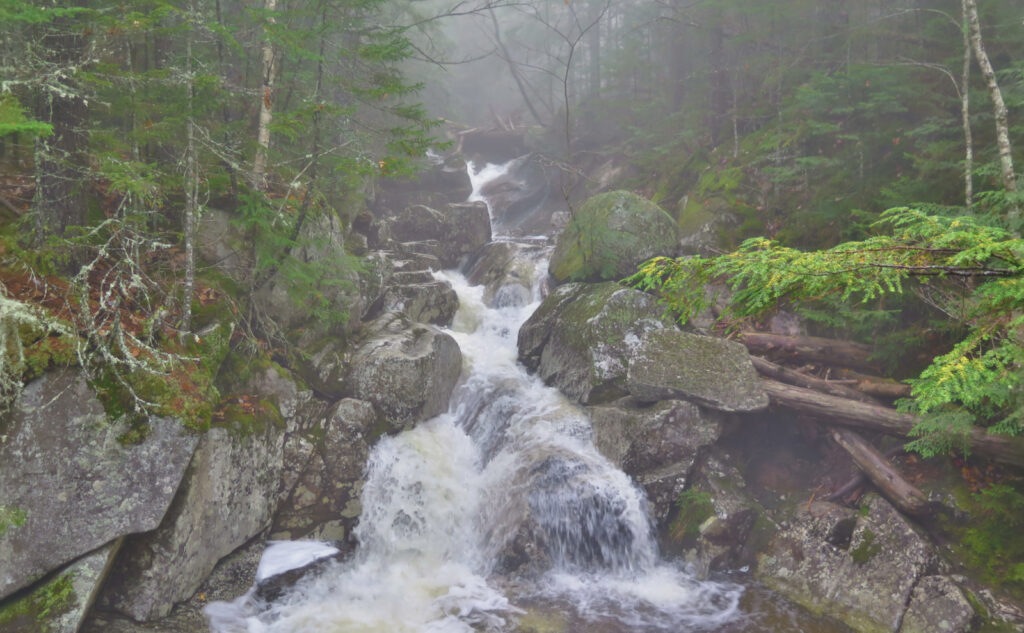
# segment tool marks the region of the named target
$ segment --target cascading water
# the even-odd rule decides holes
[[[596,621],[607,631],[675,631],[716,627],[736,616],[741,589],[733,584],[696,581],[679,568],[660,561],[641,490],[593,448],[590,423],[583,411],[517,365],[516,336],[520,325],[538,307],[547,251],[534,245],[519,250],[527,255],[515,279],[489,293],[453,270],[435,274],[453,285],[461,303],[451,330],[464,355],[463,375],[446,413],[397,436],[381,439],[370,456],[362,499],[363,511],[356,534],[360,545],[352,558],[302,582],[269,605],[250,593],[231,603],[216,603],[206,609],[215,633],[311,632],[426,632],[515,631],[517,619],[530,608],[556,612],[588,629]],[[271,545],[264,557],[312,559],[332,552],[331,547]],[[503,173],[501,166],[470,170],[477,197],[483,180]],[[261,577],[275,572],[274,564],[261,565]]]

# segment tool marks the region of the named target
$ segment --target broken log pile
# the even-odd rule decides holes
[[[745,332],[740,339],[752,354],[762,354],[776,360],[823,365],[828,367],[828,375],[842,376],[841,380],[827,380],[785,367],[767,358],[751,355],[752,364],[762,376],[762,387],[774,405],[819,419],[833,426],[832,435],[836,442],[849,453],[857,466],[893,504],[906,514],[919,516],[928,512],[929,505],[924,495],[895,471],[884,456],[852,428],[865,429],[905,438],[918,421],[916,417],[885,405],[879,398],[890,400],[909,395],[909,389],[905,384],[849,370],[872,371],[871,348],[857,343],[813,337],[797,337],[757,332]],[[964,440],[973,454],[1018,467],[1024,466],[1024,438],[989,434],[979,428],[973,428]]]

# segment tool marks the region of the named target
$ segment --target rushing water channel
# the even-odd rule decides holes
[[[680,565],[661,560],[640,488],[599,454],[592,444],[590,423],[583,411],[517,365],[517,330],[539,304],[546,267],[546,248],[524,248],[521,280],[489,293],[453,270],[435,273],[455,288],[461,304],[450,331],[464,353],[463,373],[446,413],[398,435],[382,439],[371,452],[362,498],[363,512],[356,533],[359,545],[353,557],[298,585],[274,604],[257,604],[247,594],[233,603],[212,604],[207,612],[215,633],[350,633],[361,632],[458,633],[476,631],[555,630],[596,632],[828,630],[802,627],[788,606],[775,604],[770,594],[746,591],[733,582],[697,581]],[[333,552],[331,546],[315,543],[271,544],[260,567],[257,580]],[[507,552],[517,539],[529,540],[531,533],[543,535],[544,555],[508,574]],[[774,626],[743,612],[740,600],[772,615]],[[474,175],[475,193],[486,178],[503,173],[500,167],[489,166]]]

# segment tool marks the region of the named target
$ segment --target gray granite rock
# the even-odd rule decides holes
[[[955,581],[950,576],[927,576],[920,579],[914,588],[909,605],[903,617],[898,633],[968,633],[973,630],[972,624],[976,615],[973,607]]]
[[[187,599],[197,589],[219,560],[269,526],[275,509],[283,466],[284,429],[268,423],[264,428],[245,434],[214,427],[204,435],[189,467],[180,492],[164,520],[155,531],[128,538],[116,563],[116,573],[104,591],[103,601],[106,606],[141,621],[167,616],[175,603]]]
[[[521,327],[518,336],[519,359],[527,368],[532,369],[548,384],[556,387],[572,400],[587,404],[601,404],[627,395],[626,382],[627,370],[644,333],[666,327],[662,309],[651,295],[610,282],[598,284],[567,284],[556,289]]]
[[[749,359],[748,352],[741,344],[722,339],[683,332],[674,328],[644,333],[634,351],[634,356],[629,366],[627,385],[630,394],[639,399],[650,402],[673,398],[689,400],[714,409],[732,412],[745,412],[762,410],[768,406],[768,399],[759,386],[758,376]]]
[[[160,523],[179,485],[199,438],[172,418],[150,418],[148,435],[139,443],[127,443],[118,439],[129,430],[127,425],[108,423],[105,412],[81,372],[71,369],[50,373],[26,385],[11,414],[0,425],[0,506],[21,518],[0,531],[0,597],[6,596],[57,568],[124,535],[151,530]]]
[[[587,412],[592,422],[595,445],[601,453],[625,472],[644,488],[654,517],[660,523],[668,517],[679,494],[686,488],[689,476],[702,450],[716,441],[721,431],[721,424],[714,412],[704,412],[691,403],[679,401],[663,401],[650,406],[639,406],[634,402],[626,400],[607,405],[588,407]]]
[[[758,560],[757,578],[765,584],[812,611],[839,619],[861,633],[897,633],[915,587],[937,563],[937,556],[932,544],[881,497],[870,496],[862,513],[825,502],[816,502],[800,512],[790,526],[778,533]]]
[[[449,397],[461,372],[462,356],[457,343],[450,335],[433,326],[421,324],[410,324],[402,314],[388,313],[376,321],[370,328],[370,335],[353,353],[351,367],[347,380],[352,397],[372,403],[382,418],[395,430],[438,415],[447,409]]]

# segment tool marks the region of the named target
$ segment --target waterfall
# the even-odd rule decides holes
[[[328,563],[325,572],[301,582],[272,604],[259,603],[250,592],[233,603],[213,604],[206,610],[215,633],[276,633],[351,632],[468,633],[474,631],[516,631],[516,621],[530,609],[556,611],[572,622],[603,622],[605,631],[677,631],[695,628],[713,628],[735,617],[741,589],[734,584],[696,581],[680,567],[660,560],[641,489],[593,448],[591,425],[584,411],[517,365],[517,330],[540,303],[547,251],[534,247],[521,250],[528,257],[518,269],[530,272],[489,294],[455,270],[434,273],[454,287],[461,303],[450,331],[462,350],[465,366],[446,413],[398,435],[381,439],[370,454],[362,497],[363,513],[356,531],[359,546],[349,561]],[[503,173],[503,167],[490,165],[478,171],[471,166],[475,196],[479,196],[482,179]],[[332,548],[296,549],[299,557],[328,555]],[[264,557],[289,558],[271,545]],[[263,575],[276,571],[268,564]]]

